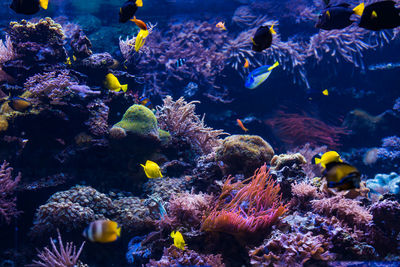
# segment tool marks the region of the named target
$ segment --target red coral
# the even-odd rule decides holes
[[[327,145],[331,149],[339,147],[340,135],[344,135],[349,133],[344,127],[336,127],[328,125],[318,119],[305,115],[286,113],[280,110],[275,117],[264,122],[271,127],[275,132],[275,133],[283,142],[292,147],[300,146],[309,143],[313,146]]]
[[[231,184],[232,178],[228,179],[224,184],[217,205],[214,209],[203,222],[202,226],[202,230],[209,231],[217,231],[240,235],[255,234],[262,232],[268,229],[287,211],[287,207],[281,203],[281,194],[279,196],[280,186],[274,183],[265,164],[261,168],[256,171],[253,177]]]
[[[16,198],[13,196],[17,186],[21,178],[20,172],[13,180],[12,176],[12,172],[13,168],[9,167],[9,162],[4,161],[0,168],[0,219],[3,219],[6,223],[10,223],[11,218],[16,217],[20,212],[16,208]]]

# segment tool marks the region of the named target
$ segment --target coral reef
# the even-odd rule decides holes
[[[225,138],[220,146],[216,148],[215,161],[222,161],[224,165],[223,168],[225,173],[237,174],[240,173],[247,176],[252,174],[258,167],[265,163],[269,163],[274,154],[273,148],[263,139],[259,136],[243,135],[233,135]]]
[[[247,179],[241,182],[231,183],[233,178],[227,179],[223,185],[222,192],[215,207],[205,219],[202,224],[202,230],[209,231],[225,232],[245,238],[254,237],[268,230],[287,210],[287,206],[282,203],[279,193],[280,187],[273,181],[268,172],[265,164],[260,169],[256,170],[253,177]]]
[[[21,179],[21,172],[13,179],[12,174],[13,168],[9,167],[9,163],[5,161],[0,165],[0,220],[10,224],[12,218],[16,217],[20,213],[17,209],[16,204],[16,197],[14,197],[15,191]]]
[[[304,156],[299,153],[294,153],[296,154],[286,154],[274,155],[270,161],[271,167],[272,168],[276,170],[281,170],[283,167],[288,166],[286,167],[291,167],[294,165],[299,166],[307,163],[307,161]]]
[[[173,101],[171,95],[164,98],[163,106],[157,107],[157,111],[156,115],[160,128],[169,132],[172,136],[172,138],[176,138],[183,139],[191,145],[195,149],[200,151],[205,154],[210,153],[214,148],[220,144],[219,136],[225,133],[221,130],[215,130],[205,125],[203,116],[202,120],[198,115],[195,114],[195,106],[194,104],[199,102],[194,101],[187,103],[182,96],[177,101]]]
[[[44,267],[48,266],[61,267],[78,266],[78,260],[84,246],[85,242],[84,241],[78,250],[76,250],[76,246],[71,242],[68,242],[64,245],[60,234],[58,231],[58,237],[56,242],[50,237],[51,249],[46,247],[41,251],[37,255],[40,260],[33,260],[33,264],[27,266],[40,266]],[[55,243],[58,243],[59,248],[56,247]]]
[[[3,40],[0,40],[0,64],[11,60],[15,58],[16,54],[15,56],[13,45],[11,41],[11,39],[7,34],[5,41],[4,43]]]
[[[189,249],[183,250],[176,248],[173,244],[169,248],[165,248],[163,255],[160,260],[156,261],[157,260],[151,260],[146,266],[152,267],[155,266],[161,267],[174,266],[210,266],[214,267],[225,266],[225,264],[223,263],[221,255],[208,255],[200,254],[194,251]]]
[[[144,138],[152,138],[159,139],[159,134],[157,122],[157,119],[152,111],[144,106],[135,104],[129,107],[123,116],[122,120],[117,123],[110,129],[110,133],[111,137],[118,139],[119,137],[124,135],[131,134]]]
[[[301,233],[291,233],[287,234],[280,232],[275,232],[272,237],[264,241],[262,245],[249,251],[252,266],[302,266],[311,259],[321,261],[335,260],[335,255],[329,251],[331,244],[321,235],[313,235],[311,231],[305,234]]]
[[[397,195],[400,195],[400,175],[394,172],[393,172],[389,174],[376,174],[374,178],[373,179],[369,179],[366,181],[366,185],[370,190],[370,194],[371,198],[376,200],[380,197],[384,195],[385,193],[389,193]]]
[[[107,134],[109,129],[108,128],[108,123],[109,107],[102,102],[102,101],[97,99],[87,105],[86,107],[89,111],[90,112],[90,116],[89,120],[84,123],[89,127],[89,129],[90,133],[96,136],[103,136]]]

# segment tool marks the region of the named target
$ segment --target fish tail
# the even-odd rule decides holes
[[[140,164],[144,169],[145,167],[145,165],[141,164]]]
[[[277,60],[273,65],[268,68],[268,71],[270,71],[276,67],[279,66],[279,62]]]
[[[321,159],[319,158],[315,158],[315,164],[320,164],[321,163]]]
[[[121,84],[121,88],[123,92],[126,92],[128,88],[128,85],[126,84],[122,85]]]
[[[364,3],[362,2],[353,9],[354,13],[355,14],[359,16],[362,16],[364,9]]]
[[[115,232],[118,237],[120,237],[121,229],[121,227],[117,227]]]
[[[43,9],[47,10],[48,6],[48,0],[39,0],[39,4]]]
[[[276,32],[273,28],[274,24],[272,24],[270,28],[270,31],[272,34],[276,34]]]

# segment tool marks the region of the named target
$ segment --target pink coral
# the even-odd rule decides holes
[[[21,175],[20,173],[13,179],[12,174],[13,168],[9,167],[9,162],[4,161],[0,168],[0,213],[1,217],[6,223],[10,223],[12,217],[16,217],[20,213],[16,207],[16,198],[13,196],[15,192],[17,186],[21,179]]]
[[[287,207],[281,201],[281,195],[279,195],[280,187],[272,179],[265,164],[260,169],[256,170],[253,177],[247,179],[241,182],[231,183],[233,178],[227,179],[222,189],[217,205],[205,219],[202,224],[202,230],[209,231],[214,231],[225,232],[238,235],[253,235],[267,230],[287,211]]]
[[[59,248],[57,248],[54,241],[50,237],[51,249],[45,247],[42,251],[38,253],[39,260],[33,260],[33,264],[27,266],[48,267],[50,266],[55,267],[70,267],[77,266],[79,257],[82,251],[85,242],[83,242],[77,252],[76,247],[72,242],[67,242],[65,246],[64,245],[60,234],[58,231],[58,240]]]
[[[328,216],[335,216],[339,219],[351,226],[355,226],[364,227],[372,221],[372,216],[369,211],[360,205],[359,201],[351,199],[347,199],[341,196],[334,196],[336,197],[325,198],[311,201],[313,209],[318,212]]]
[[[222,256],[218,254],[217,255],[209,254],[211,255],[200,254],[194,251],[189,249],[183,250],[176,248],[173,244],[168,248],[164,248],[164,253],[160,260],[156,261],[157,260],[151,260],[146,266],[156,267],[185,266],[205,266],[220,267],[224,267],[225,265],[222,260]]]

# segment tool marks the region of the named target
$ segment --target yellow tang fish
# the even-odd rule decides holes
[[[185,250],[185,247],[186,245],[182,235],[179,231],[172,231],[171,234],[171,236],[174,240],[174,246],[182,250]]]
[[[113,242],[119,238],[121,229],[116,222],[109,220],[96,220],[98,221],[91,222],[88,227],[84,230],[83,235],[84,237],[93,242],[105,243],[112,242]]]
[[[148,178],[159,178],[163,177],[159,167],[157,163],[153,162],[154,161],[147,160],[145,165],[141,164],[141,165],[144,169],[145,173]]]
[[[112,73],[108,73],[110,74],[107,74],[104,82],[104,86],[108,89],[115,92],[119,92],[121,90],[124,92],[126,92],[128,88],[128,86],[127,84],[123,85],[121,85],[118,79]]]
[[[320,157],[322,158],[315,158],[315,164],[319,164],[324,168],[326,168],[326,165],[333,162],[343,162],[341,159],[339,154],[335,151],[330,151],[325,153]]]
[[[143,46],[145,42],[145,38],[149,35],[149,32],[150,31],[141,29],[138,34],[135,40],[135,51],[138,52]]]
[[[141,0],[136,0],[136,6],[138,7],[142,7],[143,5],[143,1]]]

